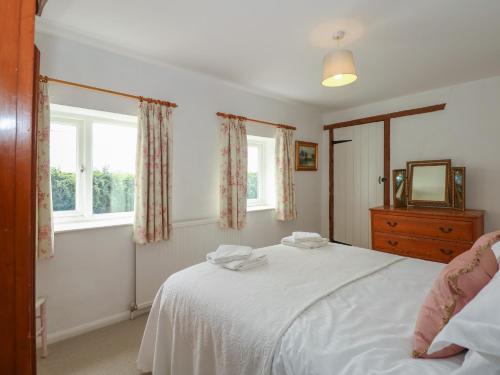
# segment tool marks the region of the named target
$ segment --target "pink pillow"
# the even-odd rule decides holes
[[[464,349],[456,345],[451,345],[431,355],[427,355],[427,350],[435,337],[448,322],[450,318],[456,314],[488,283],[499,268],[497,260],[491,248],[494,243],[500,241],[500,230],[481,236],[474,244],[471,249],[456,257],[442,270],[426,298],[417,318],[413,342],[413,358],[444,358],[458,353]]]

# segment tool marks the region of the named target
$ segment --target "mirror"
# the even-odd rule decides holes
[[[421,206],[430,206],[450,207],[450,187],[451,165],[451,160],[415,161],[407,162],[407,171],[408,179],[407,183],[408,195],[408,205]]]
[[[465,210],[465,167],[452,167],[453,185],[453,208],[461,210]]]
[[[398,169],[393,171],[393,204],[395,208],[402,207],[407,207],[406,196],[406,169]]]

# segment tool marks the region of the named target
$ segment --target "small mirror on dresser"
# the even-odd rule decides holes
[[[408,205],[424,207],[451,207],[450,195],[451,191],[451,159],[444,160],[414,161],[407,162],[407,168],[408,180],[407,184],[408,198]]]
[[[406,197],[406,169],[398,169],[393,171],[393,203],[394,207],[398,208],[407,206]]]
[[[461,210],[465,210],[465,167],[452,167],[453,189],[452,198],[453,204],[453,208]]]
[[[437,160],[407,161],[407,169],[399,169],[393,170],[393,205],[395,208],[404,207],[430,207],[453,208],[462,211],[466,209],[465,202],[465,167],[452,167],[450,159]]]

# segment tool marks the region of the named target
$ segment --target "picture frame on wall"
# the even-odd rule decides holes
[[[318,167],[318,143],[309,142],[301,141],[295,141],[295,171],[317,171]]]

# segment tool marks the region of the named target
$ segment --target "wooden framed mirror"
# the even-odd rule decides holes
[[[451,159],[445,159],[442,160],[411,161],[407,162],[407,179],[408,205],[422,207],[451,207]]]

